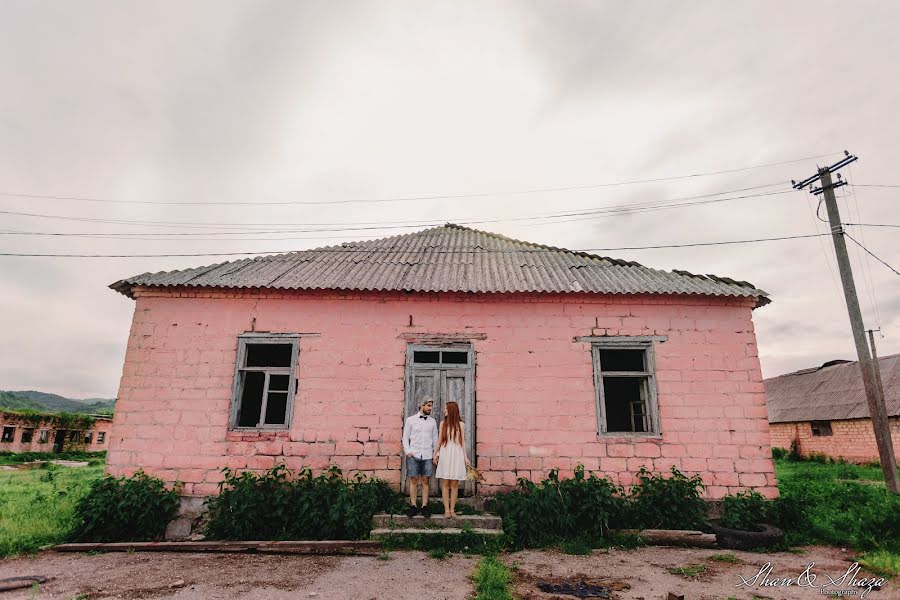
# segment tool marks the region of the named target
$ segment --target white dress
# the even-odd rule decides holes
[[[455,440],[448,440],[446,445],[438,448],[439,458],[435,474],[435,478],[463,481],[467,479],[467,472],[465,455],[465,451],[461,445]],[[464,423],[459,424],[464,432]]]

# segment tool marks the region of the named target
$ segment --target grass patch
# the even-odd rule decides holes
[[[772,520],[785,530],[787,544],[792,545],[822,543],[838,546],[851,545],[859,551],[886,550],[900,554],[900,496],[889,493],[883,486],[864,485],[848,479],[855,477],[859,479],[882,480],[880,470],[875,467],[840,464],[826,464],[809,461],[797,462],[777,460],[776,467],[781,497],[773,503]]]
[[[732,554],[717,554],[710,557],[710,560],[727,563],[734,564],[741,562],[739,558]]]
[[[878,575],[891,578],[900,577],[900,553],[896,553],[883,550],[865,553],[859,559],[860,565]]]
[[[701,564],[690,564],[685,566],[668,568],[667,571],[671,574],[680,575],[686,578],[694,578],[706,572],[706,567]]]
[[[495,555],[504,548],[504,541],[498,536],[463,531],[462,533],[395,534],[391,533],[379,537],[385,550],[418,550],[428,552],[435,550],[450,553],[460,553],[468,555]]]
[[[58,467],[54,465],[47,465],[41,468],[11,471],[0,471],[0,557],[36,552],[41,546],[64,542],[74,524],[74,512],[76,504],[88,491],[92,483],[102,476],[103,467],[99,465],[77,468]]]
[[[428,551],[428,557],[438,560],[443,560],[449,557],[452,554],[444,548],[434,548]]]
[[[512,578],[512,571],[496,557],[490,556],[482,559],[472,575],[476,590],[475,600],[515,600],[509,588]]]
[[[561,544],[561,549],[563,553],[571,555],[589,555],[592,551],[591,545],[582,539],[577,539],[568,541]]]
[[[105,464],[106,451],[91,452],[83,451],[73,451],[57,453],[37,452],[18,452],[0,451],[0,464],[6,465],[28,463],[38,461],[63,460],[80,461],[88,461],[90,465],[100,465]]]

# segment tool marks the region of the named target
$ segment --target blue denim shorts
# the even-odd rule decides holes
[[[413,456],[411,457],[406,457],[407,475],[409,477],[431,477],[433,473],[433,463],[431,459],[420,459]]]

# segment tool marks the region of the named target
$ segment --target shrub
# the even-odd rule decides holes
[[[767,507],[766,500],[759,492],[748,490],[734,495],[728,495],[723,498],[723,516],[721,520],[721,525],[728,528],[746,531],[757,531],[757,525],[767,520]]]
[[[645,529],[650,528],[673,529],[697,529],[705,526],[707,506],[701,495],[704,488],[702,478],[698,475],[689,478],[673,466],[671,470],[671,476],[667,478],[660,474],[651,474],[645,467],[641,467],[638,476],[640,483],[632,488],[630,496],[628,522],[634,527]]]
[[[340,469],[334,466],[315,478],[309,468],[301,469],[294,479],[282,463],[261,474],[249,472],[237,473],[226,468],[224,481],[220,486],[220,495],[207,499],[208,515],[205,533],[208,538],[237,540],[260,539],[283,540],[360,539],[367,537],[371,529],[373,515],[377,512],[396,510],[401,499],[386,483],[376,478],[368,478],[361,474],[350,480],[345,479]]]
[[[772,447],[771,451],[773,459],[785,459],[788,454],[788,450],[778,447]]]
[[[800,452],[799,445],[799,441],[795,438],[792,442],[790,448],[787,458],[790,461],[799,461],[803,460],[802,454]]]
[[[523,478],[519,480],[516,491],[498,494],[494,501],[494,508],[503,519],[504,529],[513,547],[540,547],[575,538],[598,540],[608,534],[610,522],[619,523],[625,514],[626,500],[621,494],[621,489],[606,478],[599,478],[593,474],[586,476],[584,466],[578,465],[573,478],[560,480],[557,470],[551,470],[546,479],[537,484]]]
[[[75,525],[69,537],[74,541],[109,542],[156,540],[163,536],[169,522],[176,514],[179,506],[178,483],[176,489],[168,490],[161,479],[147,475],[142,470],[129,477],[104,476],[94,482],[87,493],[76,505],[74,517]]]

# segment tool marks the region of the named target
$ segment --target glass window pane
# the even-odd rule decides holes
[[[291,361],[293,344],[258,344],[248,343],[246,346],[246,366],[251,367],[280,367],[287,368],[291,367]]]
[[[289,386],[289,375],[281,375],[271,374],[269,381],[269,390],[274,391],[287,391]]]
[[[601,367],[601,371],[645,371],[645,362],[644,364],[645,351],[631,349],[627,350],[617,349],[599,349]]]
[[[618,432],[647,431],[646,420],[640,417],[647,413],[644,391],[646,380],[640,377],[603,377],[603,389],[607,428],[607,432]]]
[[[442,351],[441,356],[441,362],[444,364],[455,364],[464,365],[468,363],[468,352],[464,351]]]
[[[413,356],[413,361],[416,363],[422,363],[435,364],[440,362],[440,351],[414,351]]]
[[[265,376],[263,372],[253,372],[242,372],[243,382],[242,391],[238,413],[237,425],[240,427],[254,427],[259,424]]]
[[[287,397],[287,393],[281,392],[269,392],[265,421],[266,424],[285,424],[286,417]]]

